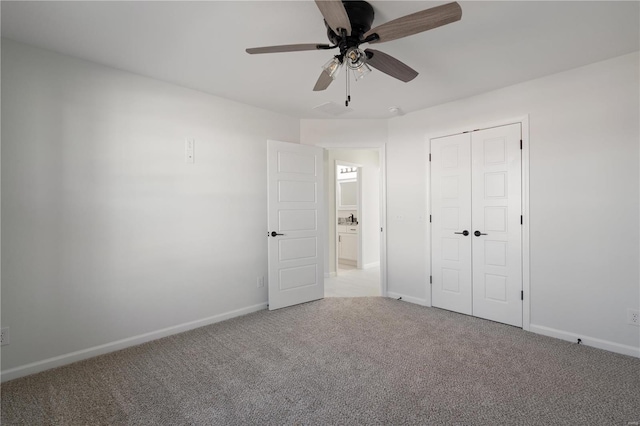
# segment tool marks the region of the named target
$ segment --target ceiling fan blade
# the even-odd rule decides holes
[[[397,59],[387,54],[377,50],[371,49],[366,49],[365,52],[367,56],[366,63],[372,67],[378,70],[404,82],[412,81],[418,74],[418,72]]]
[[[323,70],[320,75],[313,89],[313,91],[322,91],[328,88],[331,83],[332,83],[333,79],[327,72]]]
[[[331,48],[331,46],[327,44],[292,44],[290,45],[286,45],[272,46],[252,48],[247,48],[246,52],[250,54],[276,53],[281,52],[307,51],[312,50],[322,50]]]
[[[462,11],[460,5],[456,2],[450,3],[428,9],[398,18],[374,28],[367,32],[364,36],[365,38],[376,33],[379,38],[370,43],[389,41],[409,36],[460,20],[462,15]]]
[[[351,23],[345,8],[341,0],[315,0],[316,4],[328,25],[329,25],[336,34],[340,35],[341,33],[340,29],[346,30],[347,35],[351,35]]]

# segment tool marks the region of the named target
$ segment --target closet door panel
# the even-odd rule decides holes
[[[462,134],[431,140],[431,194],[432,218],[432,306],[472,315],[471,256],[471,235],[462,235],[463,231],[471,232],[471,163],[470,134]]]
[[[520,124],[514,124],[473,132],[471,138],[472,164],[471,168],[472,180],[472,251],[473,315],[516,326],[522,326],[522,303],[521,298],[522,282],[521,179],[521,151],[520,147],[521,133]]]

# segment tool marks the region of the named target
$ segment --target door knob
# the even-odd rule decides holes
[[[272,231],[271,234],[272,237],[275,237],[279,235],[285,235],[283,234],[275,232],[277,231]]]
[[[465,236],[468,236],[469,235],[469,231],[468,230],[464,230],[461,232],[454,232],[454,234],[461,234]]]
[[[477,229],[474,233],[475,236],[478,237],[482,235],[487,235],[486,233],[482,233],[479,231]]]

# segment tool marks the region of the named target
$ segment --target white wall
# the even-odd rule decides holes
[[[335,182],[336,177],[335,162],[339,160],[362,165],[362,200],[361,212],[362,217],[358,218],[359,222],[359,230],[362,234],[362,254],[363,266],[378,263],[380,258],[380,192],[379,153],[375,150],[358,150],[332,149],[326,151],[327,158],[325,172],[326,181],[325,188],[329,222],[328,227],[328,271],[336,273],[335,254],[336,241],[335,243],[336,221],[335,215],[336,207]]]
[[[3,40],[2,54],[2,327],[10,326],[11,344],[2,348],[2,369],[5,374],[28,364],[150,333],[146,338],[158,337],[157,331],[195,321],[210,321],[221,316],[265,307],[267,288],[256,289],[256,277],[267,275],[266,204],[266,139],[299,141],[299,120],[102,66]],[[184,139],[195,138],[195,164],[184,164]]]
[[[315,145],[330,148],[342,149],[347,148],[375,148],[384,147],[388,140],[388,120],[360,119],[304,119],[300,121],[301,140],[300,143],[308,145]]]
[[[531,326],[533,331],[568,339],[580,336],[585,343],[624,353],[640,355],[640,329],[627,323],[627,308],[638,308],[640,302],[639,155],[639,55],[634,53],[389,120],[386,156],[388,233],[387,274],[389,292],[419,303],[429,303],[428,276],[428,254],[426,234],[426,140],[428,136],[478,128],[484,124],[529,115],[530,135]],[[350,137],[360,141],[358,120],[346,120],[337,125],[330,121],[301,120],[301,142],[307,144],[318,144],[337,140],[349,145]]]

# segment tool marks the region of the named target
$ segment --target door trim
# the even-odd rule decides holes
[[[522,329],[530,332],[531,301],[530,276],[530,216],[529,181],[529,150],[530,146],[529,125],[529,114],[519,117],[491,122],[467,125],[430,133],[425,138],[425,162],[426,166],[425,183],[425,198],[427,215],[431,215],[431,164],[429,160],[430,153],[430,141],[434,139],[472,131],[520,123],[522,131],[522,212],[523,216],[522,233],[522,289],[524,299],[522,309]],[[425,247],[428,254],[426,263],[426,301],[425,306],[432,306],[430,278],[432,274],[431,261],[432,248],[431,243],[431,225],[429,221],[426,231]]]
[[[356,143],[350,144],[330,142],[320,142],[308,145],[321,147],[327,150],[335,149],[356,150],[371,150],[378,151],[379,155],[380,173],[380,225],[382,229],[380,236],[380,293],[381,297],[387,297],[387,195],[386,164],[386,143],[374,144],[365,143],[361,144]],[[328,252],[329,248],[328,241],[325,241],[325,255],[328,260],[329,257]],[[328,207],[325,207],[325,215],[328,220]],[[330,272],[326,269],[325,276]],[[324,236],[329,236],[326,232]]]

